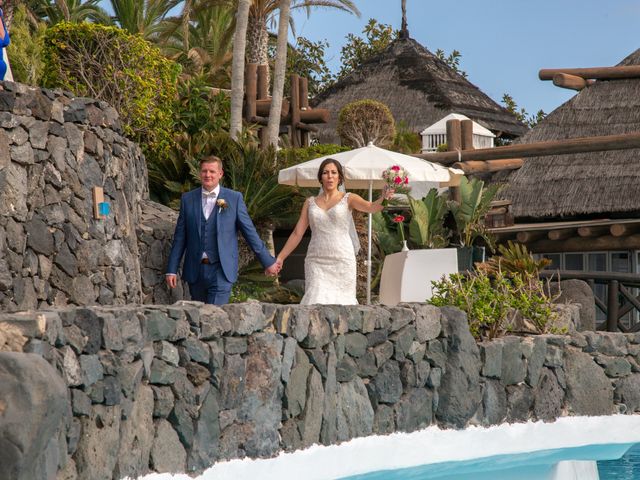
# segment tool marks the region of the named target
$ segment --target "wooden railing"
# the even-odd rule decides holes
[[[607,300],[606,304],[596,296],[594,290],[595,305],[606,315],[606,321],[600,329],[612,332],[640,332],[640,322],[632,322],[628,325],[623,324],[622,319],[630,312],[636,310],[640,312],[640,295],[633,295],[632,288],[640,288],[640,274],[623,273],[568,271],[549,270],[541,272],[541,277],[556,280],[580,279],[588,282],[593,291],[595,283],[607,285]]]

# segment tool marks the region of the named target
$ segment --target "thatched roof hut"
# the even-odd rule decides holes
[[[500,195],[512,201],[512,212],[519,221],[537,220],[635,216],[640,210],[640,149],[623,150],[526,158],[523,166],[509,175],[507,185]],[[601,80],[581,91],[570,100],[553,111],[540,123],[519,139],[516,143],[530,143],[580,137],[622,134],[640,131],[640,78],[629,79]],[[640,48],[623,60],[619,65],[640,65]]]
[[[338,113],[347,104],[356,100],[369,99],[378,100],[389,107],[396,121],[404,121],[410,130],[418,133],[450,113],[460,113],[477,122],[500,136],[513,139],[526,132],[527,128],[517,120],[514,115],[499,105],[479,89],[416,41],[405,35],[391,43],[386,50],[371,58],[354,71],[317,96],[312,102],[315,107],[328,109],[331,113],[329,123],[320,126],[318,135],[321,142],[339,142],[336,131]]]

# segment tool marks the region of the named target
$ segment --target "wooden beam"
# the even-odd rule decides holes
[[[569,238],[575,235],[575,229],[571,228],[563,229],[550,230],[547,235],[550,240],[561,240]]]
[[[640,132],[626,134],[575,138],[571,139],[504,146],[500,147],[471,150],[464,150],[460,152],[449,152],[418,154],[413,154],[413,156],[445,165],[450,165],[458,161],[485,160],[492,160],[522,157],[542,156],[581,153],[610,150],[619,150],[640,148]]]
[[[300,129],[300,130],[309,132],[309,131],[313,132],[317,132],[318,130],[318,128],[312,125],[306,124],[302,122],[298,122],[300,123],[296,124],[296,128]]]
[[[558,73],[553,76],[553,85],[563,88],[575,90],[579,91],[590,85],[594,83],[594,81],[585,79],[581,77],[564,73]]]
[[[640,229],[640,224],[614,224],[610,226],[610,231],[611,235],[615,237],[619,237],[626,236],[639,231]]]
[[[467,174],[501,171],[504,170],[514,170],[520,168],[524,163],[523,159],[504,159],[502,160],[472,161],[458,162],[454,163],[453,167],[461,169]]]
[[[561,73],[572,75],[588,79],[612,79],[635,78],[640,78],[640,65],[634,65],[630,66],[599,67],[587,68],[550,69],[540,69],[539,74],[540,80],[553,80],[554,75]]]
[[[299,111],[299,121],[307,123],[328,123],[330,112],[326,109],[310,109],[308,110],[303,110]],[[287,115],[282,121],[286,123],[291,121],[291,116]]]
[[[546,237],[546,231],[541,230],[539,231],[527,231],[517,232],[516,239],[521,243],[529,243]]]
[[[622,237],[614,237],[610,235],[606,235],[598,237],[586,238],[577,236],[562,241],[542,240],[530,243],[527,246],[533,253],[576,252],[604,250],[633,250],[640,249],[640,233]]]
[[[460,121],[461,129],[461,138],[462,150],[470,150],[474,149],[473,142],[473,121],[468,119]]]
[[[270,112],[271,98],[266,99],[260,99],[256,101],[256,114],[259,116],[268,117]],[[285,116],[289,114],[290,104],[288,99],[284,98],[283,97],[281,111],[281,116]]]
[[[460,120],[456,119],[451,119],[446,122],[446,134],[447,148],[449,152],[456,152],[462,149],[461,132],[461,124]]]
[[[581,237],[594,237],[609,233],[609,225],[604,225],[602,226],[589,226],[579,227],[577,230],[578,235]]]

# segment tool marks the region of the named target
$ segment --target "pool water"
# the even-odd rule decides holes
[[[600,480],[640,480],[640,443],[633,446],[622,458],[614,460],[598,461],[597,463],[600,476]]]

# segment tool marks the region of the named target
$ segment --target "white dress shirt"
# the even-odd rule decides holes
[[[202,206],[204,215],[207,220],[215,207],[217,198],[219,194],[220,189],[220,185],[217,185],[212,191],[208,191],[202,188]]]

